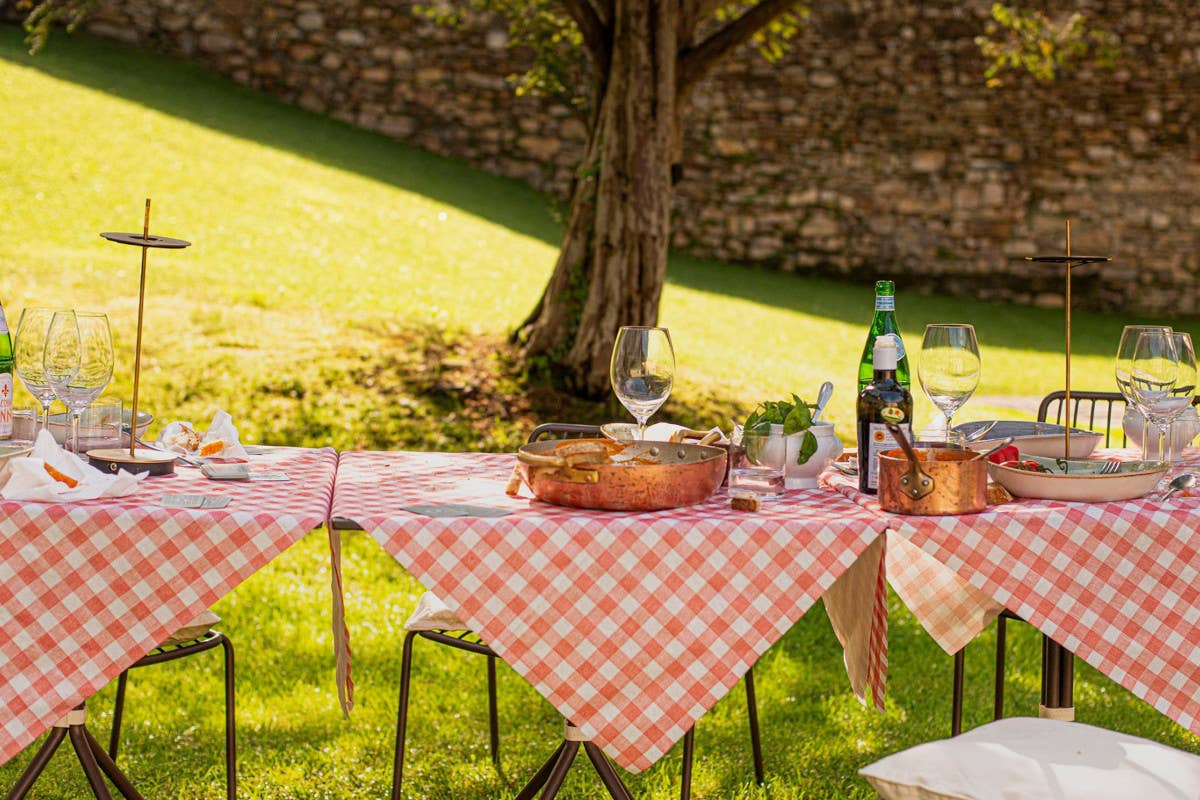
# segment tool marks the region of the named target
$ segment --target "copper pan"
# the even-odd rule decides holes
[[[987,506],[987,461],[974,451],[943,447],[918,448],[914,451],[901,430],[889,428],[903,448],[879,453],[879,501],[882,509],[892,513],[918,515],[945,515],[977,513]]]
[[[660,442],[639,442],[628,445],[610,458],[591,455],[564,456],[555,453],[562,445],[604,440],[548,440],[525,445],[518,450],[518,468],[525,483],[538,499],[558,505],[592,509],[639,511],[664,509],[702,502],[719,487],[725,475],[726,453],[720,448],[695,444]]]

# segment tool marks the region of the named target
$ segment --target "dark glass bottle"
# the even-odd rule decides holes
[[[860,392],[857,404],[857,445],[860,491],[873,494],[878,490],[878,453],[898,448],[898,444],[886,427],[887,422],[897,423],[911,441],[912,395],[897,379],[897,344],[894,335],[883,334],[877,338],[873,351],[873,380]]]
[[[889,334],[894,335],[898,349],[896,366],[897,380],[906,390],[911,388],[909,366],[906,353],[895,317],[895,291],[893,281],[881,280],[875,284],[875,313],[860,361],[858,381],[858,388],[860,393],[874,378],[873,353],[876,340],[880,335]]]

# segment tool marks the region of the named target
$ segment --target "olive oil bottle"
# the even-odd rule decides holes
[[[873,494],[878,491],[878,453],[900,447],[885,425],[889,422],[897,424],[911,440],[911,420],[913,403],[911,393],[897,379],[898,345],[892,334],[882,334],[875,338],[873,353],[873,380],[860,392],[857,404],[857,445],[860,491]]]

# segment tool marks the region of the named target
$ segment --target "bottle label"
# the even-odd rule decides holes
[[[878,490],[879,468],[878,457],[880,453],[899,448],[899,444],[883,423],[870,423],[868,427],[868,444],[869,450],[867,462],[867,484],[870,489]],[[911,425],[906,423],[899,425],[911,442]],[[899,411],[902,418],[904,411],[890,407],[885,409],[880,413],[887,418],[887,412],[892,410]]]
[[[894,311],[895,307],[895,295],[876,295],[875,302],[875,307],[876,311]]]
[[[1,372],[0,377],[0,439],[11,439],[13,422],[12,406],[13,396],[13,378],[11,372]]]

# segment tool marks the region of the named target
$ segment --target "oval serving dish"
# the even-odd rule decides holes
[[[1100,474],[1099,470],[1108,462],[1104,460],[1067,460],[1025,455],[1022,451],[1022,458],[1035,461],[1052,470],[1047,473],[1039,473],[988,463],[988,472],[991,479],[1003,486],[1015,497],[1081,502],[1113,502],[1138,498],[1154,490],[1170,466],[1164,462],[1133,461],[1121,463],[1118,472],[1110,474]]]

